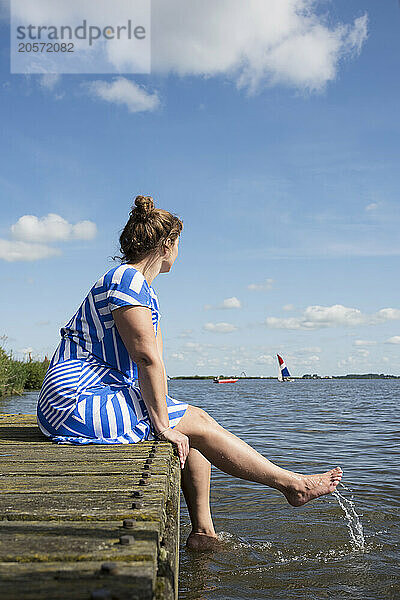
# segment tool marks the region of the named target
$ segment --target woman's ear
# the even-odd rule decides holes
[[[170,252],[171,254],[172,247],[171,240],[169,239],[167,239],[164,243],[162,247],[163,252],[163,256],[169,256]]]

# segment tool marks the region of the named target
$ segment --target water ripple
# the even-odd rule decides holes
[[[400,380],[350,381],[301,381],[288,385],[266,380],[238,382],[229,386],[218,386],[207,381],[170,381],[170,395],[205,409],[220,423],[254,447],[263,455],[285,468],[306,473],[321,472],[339,464],[344,470],[343,484],[351,490],[340,490],[344,511],[334,497],[326,496],[299,509],[290,508],[280,494],[259,484],[233,478],[213,468],[211,496],[213,518],[223,546],[218,551],[195,553],[185,550],[184,541],[190,530],[190,522],[183,498],[181,511],[180,600],[366,600],[397,600],[400,596],[399,548],[400,544],[400,450],[398,442],[400,435],[399,399]],[[34,412],[37,393],[1,401],[0,412]]]

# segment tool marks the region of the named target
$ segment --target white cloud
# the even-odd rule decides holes
[[[264,283],[258,284],[253,283],[248,285],[247,288],[252,291],[270,290],[273,286],[273,282],[274,280],[270,278],[268,278]]]
[[[342,305],[335,305],[331,306],[310,306],[306,308],[301,317],[283,318],[269,317],[265,320],[268,327],[281,329],[306,330],[311,330],[330,327],[335,327],[346,326],[351,327],[363,325],[376,325],[387,321],[400,319],[400,310],[391,308],[382,309],[373,314],[363,314],[359,309],[346,307]]]
[[[32,353],[34,349],[31,347],[26,347],[28,348],[23,348],[18,351],[23,354],[28,355]]]
[[[309,346],[307,347],[303,347],[296,351],[296,354],[303,353],[321,353],[322,351],[321,347],[315,346]]]
[[[341,60],[358,55],[367,36],[367,15],[356,18],[351,24],[329,23],[325,15],[317,14],[317,2],[312,0],[217,0],[188,1],[184,0],[152,0],[152,71],[156,74],[207,77],[220,76],[227,77],[236,83],[238,89],[243,88],[252,92],[266,85],[283,84],[310,91],[321,90],[329,82],[336,78]],[[18,17],[30,22],[68,22],[82,20],[82,0],[70,0],[66,2],[50,2],[46,0],[35,0],[35,2],[15,2],[14,12],[19,8]],[[108,18],[110,23],[115,23],[121,12],[126,18],[126,8],[118,11],[118,3],[98,0],[94,3],[84,3],[84,17],[94,23]],[[132,63],[131,44],[120,42],[108,44],[106,48],[108,59],[122,73],[125,66]]]
[[[315,0],[249,0],[245,3],[241,0],[203,0],[199,2],[188,2],[184,0],[171,0],[167,3],[160,0],[153,0],[152,23],[152,67],[155,72],[183,75],[211,76],[224,75],[234,80],[239,88],[246,88],[251,92],[265,85],[281,83],[309,90],[319,90],[336,77],[341,58],[358,55],[367,36],[367,15],[359,17],[350,25],[329,26],[325,18],[316,14]]]
[[[346,359],[342,359],[338,361],[338,367],[347,367],[360,364],[359,363],[359,357],[348,356]]]
[[[371,353],[367,350],[363,348],[359,348],[357,351],[359,356],[361,356],[365,358],[369,356],[370,354]]]
[[[240,300],[236,297],[231,297],[223,300],[223,302],[220,308],[229,309],[238,309],[242,307]]]
[[[88,221],[80,221],[74,225],[69,223],[57,214],[49,214],[41,219],[33,215],[24,215],[11,227],[10,232],[13,240],[0,239],[0,259],[10,262],[21,261],[33,261],[47,258],[53,256],[60,255],[60,250],[52,247],[46,243],[50,242],[76,240],[90,240],[95,237],[97,230],[95,223]]]
[[[193,332],[193,330],[191,329],[185,329],[180,332],[178,336],[180,338],[189,338],[192,336]]]
[[[59,74],[51,73],[47,73],[40,76],[39,83],[42,88],[46,90],[53,91],[55,87],[60,83],[61,77]]]
[[[97,230],[95,223],[88,221],[82,221],[73,225],[57,214],[51,213],[44,217],[40,218],[33,215],[23,215],[11,228],[11,233],[14,238],[21,241],[30,242],[45,242],[64,241],[78,239],[89,240],[95,237]]]
[[[214,308],[217,309],[238,309],[242,307],[241,301],[236,297],[231,297],[223,300],[223,301],[220,305],[216,306],[215,307],[209,304],[204,305],[204,310],[210,310]]]
[[[86,220],[79,222],[72,226],[71,235],[71,239],[91,240],[95,237],[97,233],[97,228],[94,222]]]
[[[320,357],[316,355],[311,355],[308,360],[312,362],[317,361],[321,360],[320,359]]]
[[[46,92],[51,93],[54,99],[59,100],[63,99],[65,96],[65,92],[57,92],[56,89],[61,81],[61,75],[54,73],[46,73],[39,76],[38,82],[41,89]]]
[[[232,324],[224,322],[214,323],[209,322],[204,325],[204,329],[207,331],[218,333],[229,333],[234,331],[238,328]]]
[[[389,320],[396,320],[400,319],[400,309],[387,308],[383,309],[382,309],[376,313],[376,317],[378,320],[378,322],[383,322]]]
[[[354,343],[355,346],[369,346],[376,345],[377,342],[376,341],[364,340],[355,340]]]
[[[288,311],[287,312],[291,311],[295,309],[295,306],[292,304],[287,304],[282,307],[284,311]]]
[[[377,205],[379,204],[374,202],[369,204],[365,207],[366,212],[367,211],[373,211],[377,209],[379,205]]]
[[[275,359],[270,355],[266,355],[264,354],[257,357],[255,362],[261,364],[266,364],[271,365],[275,364]]]
[[[197,342],[186,342],[184,345],[185,348],[190,350],[193,351],[198,351],[202,349],[202,345]]]
[[[145,88],[123,77],[117,77],[110,83],[105,81],[99,80],[84,84],[92,96],[99,98],[107,102],[125,106],[132,113],[148,111],[153,111],[159,107],[160,101],[157,93],[148,93]]]
[[[350,355],[346,358],[339,360],[337,364],[339,368],[350,368],[352,373],[360,372],[360,366],[363,371],[368,370],[374,369],[370,362],[369,358],[369,352],[366,350],[359,350],[357,355]]]
[[[290,358],[289,356],[289,361],[293,366],[298,367],[317,367],[316,362],[317,364],[320,360],[320,356],[314,354],[307,357],[296,357]]]
[[[400,344],[400,336],[394,336],[390,338],[389,338],[386,343],[395,344]]]
[[[23,261],[33,261],[47,258],[53,256],[59,255],[61,253],[58,249],[42,244],[29,243],[21,241],[12,241],[0,239],[0,259],[10,262]]]
[[[184,354],[182,353],[172,353],[171,356],[171,358],[181,361],[185,359]]]

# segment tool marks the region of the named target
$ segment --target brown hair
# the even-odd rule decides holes
[[[142,259],[153,250],[160,248],[170,240],[171,245],[180,234],[183,227],[182,221],[176,216],[162,209],[156,209],[153,200],[152,196],[147,196],[137,195],[131,210],[129,219],[124,228],[120,236],[120,248],[122,257],[119,257],[122,262],[137,262]]]

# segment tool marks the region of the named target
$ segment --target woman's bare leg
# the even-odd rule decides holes
[[[187,540],[186,544],[189,548],[196,549],[206,549],[214,546],[217,537],[215,531],[211,515],[210,506],[210,486],[211,464],[199,451],[191,447],[185,463],[185,466],[181,473],[181,485],[188,509],[192,525],[192,530]]]
[[[275,465],[242,440],[218,424],[210,415],[200,408],[190,405],[176,427],[176,429],[188,436],[190,441],[190,446],[196,448],[214,465],[221,470],[233,476],[263,484],[276,489],[283,493],[290,504],[294,506],[300,506],[311,500],[334,491],[342,476],[342,471],[339,466],[325,473],[310,476],[297,473],[283,469]]]

